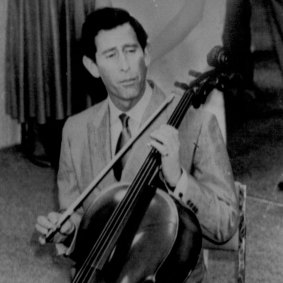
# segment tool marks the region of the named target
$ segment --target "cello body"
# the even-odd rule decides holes
[[[102,269],[100,269],[91,263],[85,267],[89,275],[84,274],[83,279],[76,278],[73,282],[114,283],[136,283],[147,282],[172,283],[185,282],[196,265],[201,250],[202,242],[201,230],[197,219],[192,211],[171,197],[164,191],[157,189],[152,197],[151,193],[145,193],[136,210],[132,213],[131,218],[127,220],[127,225],[120,237]],[[103,234],[104,225],[108,222],[110,217],[114,213],[116,208],[124,197],[129,184],[118,183],[103,191],[87,210],[82,220],[80,228],[77,236],[76,248],[74,252],[74,257],[77,263],[77,268],[81,270],[84,261],[88,258],[94,242],[99,241],[99,237]],[[150,192],[151,188],[149,187],[145,192]],[[148,199],[148,205],[144,205]],[[105,249],[107,249],[107,240],[106,245]]]

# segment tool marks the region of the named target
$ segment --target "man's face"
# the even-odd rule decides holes
[[[98,74],[102,79],[106,87],[108,94],[116,106],[125,111],[133,107],[143,95],[145,86],[147,67],[149,64],[149,58],[147,48],[143,51],[138,41],[135,33],[132,27],[127,23],[126,23],[111,30],[101,30],[95,38],[95,43],[97,48],[96,57],[96,66]]]

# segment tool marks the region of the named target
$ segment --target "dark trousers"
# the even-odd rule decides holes
[[[227,0],[226,5],[226,13],[223,32],[223,45],[231,54],[233,59],[235,71],[239,72],[243,76],[244,82],[248,85],[252,83],[253,79],[253,65],[251,53],[250,49],[251,47],[251,31],[250,27],[251,13],[251,5],[250,0]]]

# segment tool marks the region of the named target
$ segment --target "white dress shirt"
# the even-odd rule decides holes
[[[108,95],[108,101],[110,112],[110,118],[111,140],[111,145],[112,157],[114,156],[118,139],[122,129],[122,124],[119,118],[120,113],[126,113],[129,117],[129,128],[132,136],[136,135],[141,125],[144,112],[150,101],[152,93],[152,89],[147,81],[144,94],[140,100],[133,108],[126,112],[124,112],[117,108],[111,100],[111,99]]]

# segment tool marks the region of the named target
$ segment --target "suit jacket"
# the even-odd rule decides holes
[[[173,194],[193,210],[198,218],[204,236],[216,242],[223,242],[231,238],[237,227],[238,219],[238,206],[232,171],[224,142],[215,117],[211,114],[200,109],[196,110],[191,107],[187,112],[179,128],[180,148],[180,156],[183,174]],[[68,119],[64,125],[59,170],[58,174],[59,202],[62,209],[67,209],[70,205],[110,161],[112,157],[111,148],[109,108],[106,100]],[[167,122],[179,99],[177,97],[146,131],[133,146],[122,174],[122,181],[132,181],[150,150],[147,145],[150,133],[161,125]],[[79,224],[82,210],[88,207],[100,192],[105,188],[116,182],[112,170],[107,175],[84,202],[83,208],[72,216],[75,223]],[[153,88],[153,94],[150,102],[144,114],[144,122],[164,100],[166,96],[157,86],[152,84]],[[200,258],[198,269],[203,268]],[[192,280],[187,282],[201,282]],[[71,249],[66,252],[70,253]]]

